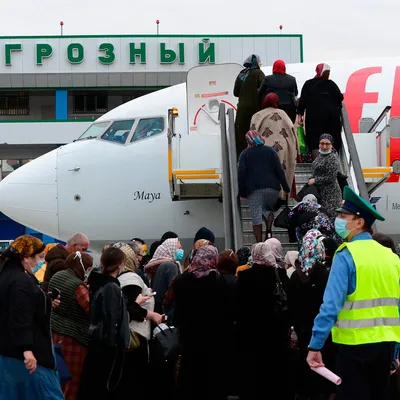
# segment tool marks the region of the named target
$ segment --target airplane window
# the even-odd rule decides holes
[[[164,117],[154,117],[152,118],[144,118],[140,120],[136,128],[133,136],[131,142],[137,141],[159,134],[163,132],[165,128]]]
[[[102,136],[102,139],[104,140],[116,142],[124,145],[131,130],[131,129],[135,122],[134,118],[133,120],[116,121],[112,124]]]
[[[101,122],[92,124],[92,125],[76,140],[97,138],[104,130],[110,123],[109,121],[107,122]]]

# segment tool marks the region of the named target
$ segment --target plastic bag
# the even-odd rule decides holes
[[[307,147],[305,139],[304,130],[303,126],[301,125],[300,124],[297,128],[297,134],[299,146],[300,153],[301,155],[305,155],[307,152]]]

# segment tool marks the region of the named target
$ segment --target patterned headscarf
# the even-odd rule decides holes
[[[247,142],[252,146],[262,146],[265,144],[265,140],[260,133],[254,130],[249,130],[245,136]]]
[[[117,243],[112,246],[118,248],[124,252],[125,256],[125,270],[128,270],[132,272],[136,272],[136,271],[139,266],[139,262],[137,258],[136,254],[132,248],[132,247],[127,244],[120,242]]]
[[[14,240],[9,247],[3,254],[7,257],[14,258],[18,258],[19,261],[21,261],[25,258],[34,256],[41,253],[45,250],[46,245],[42,241],[35,237],[30,235],[23,235]]]
[[[186,270],[190,265],[193,260],[193,258],[199,248],[209,245],[213,245],[212,244],[209,240],[202,239],[198,239],[200,240],[197,240],[192,248],[190,253],[186,260],[185,259],[184,269]]]
[[[237,255],[239,260],[239,266],[242,266],[247,264],[251,255],[251,251],[250,248],[246,247],[242,247],[237,251]]]
[[[278,239],[274,238],[271,238],[265,241],[265,243],[269,245],[272,253],[275,258],[276,262],[283,261],[282,247],[281,243]]]
[[[245,68],[239,73],[239,79],[244,82],[248,79],[249,74],[251,70],[256,70],[261,68],[259,66],[260,58],[258,55],[253,54],[247,58],[244,62],[244,64],[243,64]]]
[[[299,255],[299,259],[301,266],[300,268],[305,275],[308,276],[314,266],[317,262],[321,262],[325,260],[325,249],[323,243],[324,237],[319,230],[313,229],[307,232],[303,239],[302,245],[300,249]]]
[[[252,246],[252,260],[254,264],[269,266],[274,266],[276,265],[276,261],[271,249],[270,245],[265,242],[263,243],[257,243]]]
[[[327,133],[325,133],[320,136],[319,141],[324,140],[322,139],[326,139],[330,141],[333,146],[334,144],[334,140],[333,136]]]
[[[317,201],[316,197],[312,194],[309,194],[305,196],[304,197],[297,207],[298,207],[298,211],[317,212],[321,207],[321,206]]]
[[[159,265],[165,262],[176,262],[176,252],[178,248],[179,241],[178,237],[165,240],[162,244],[160,244],[157,248],[151,260],[145,267],[145,271],[149,278],[151,280],[155,273]]]
[[[198,249],[188,270],[191,274],[192,272],[195,278],[200,278],[204,277],[208,275],[212,272],[219,274],[216,269],[218,258],[218,251],[216,247],[208,245]]]

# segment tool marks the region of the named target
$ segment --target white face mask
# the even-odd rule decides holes
[[[75,256],[74,258],[75,260],[78,256],[82,269],[83,269],[84,277],[85,278],[87,278],[87,273],[85,268],[83,264],[81,252],[79,251],[77,251]]]

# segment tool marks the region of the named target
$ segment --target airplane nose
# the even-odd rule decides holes
[[[58,237],[58,218],[57,195],[57,158],[58,150],[54,150],[44,155],[37,158],[14,171],[0,182],[0,211],[10,218],[33,229],[53,237]]]

